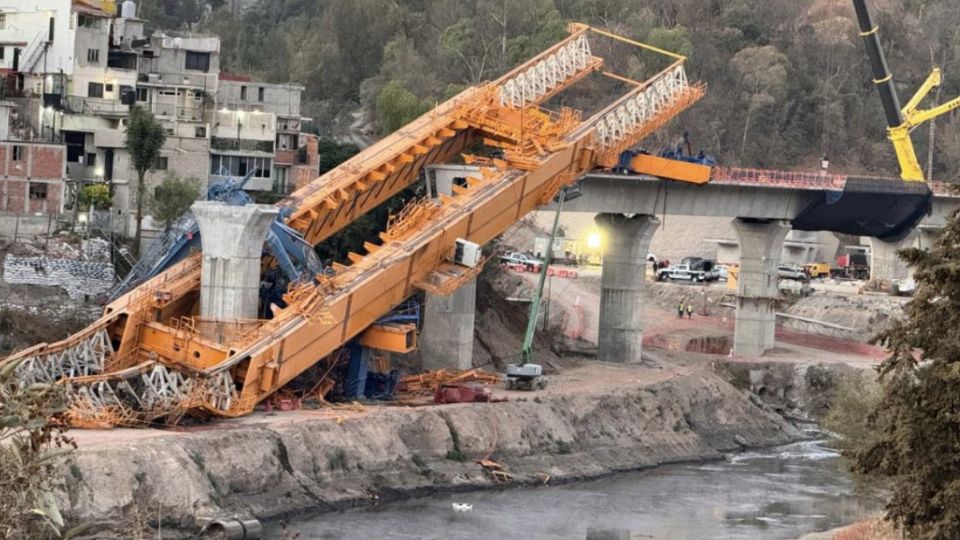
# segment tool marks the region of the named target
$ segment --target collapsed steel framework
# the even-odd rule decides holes
[[[616,164],[620,151],[639,142],[702,97],[704,86],[688,82],[682,57],[583,25],[572,24],[569,37],[492,83],[471,87],[292,194],[278,205],[288,209],[287,223],[314,246],[416,181],[423,165],[447,162],[462,153],[466,162],[480,164],[482,176],[454,189],[454,196],[419,202],[392,219],[379,244],[367,242],[365,254],[349,253],[350,265],[334,265],[334,275],[318,275],[313,283],[296,285],[286,296],[288,307],[274,309],[272,318],[252,325],[229,340],[216,340],[196,330],[195,317],[199,303],[200,253],[194,254],[108,305],[102,318],[84,330],[58,343],[36,345],[5,360],[19,363],[18,372],[24,381],[58,382],[68,389],[71,423],[84,427],[178,420],[183,414],[234,416],[246,414],[263,399],[358,336],[370,342],[394,337],[380,333],[376,321],[419,289],[450,292],[472,275],[451,261],[455,242],[459,237],[484,245],[592,168]],[[672,56],[674,63],[643,83],[612,75],[633,85],[625,95],[585,121],[577,110],[547,111],[539,105],[605,66],[603,59],[592,54],[590,39],[599,35]],[[477,144],[502,150],[502,157],[493,159],[463,154]]]

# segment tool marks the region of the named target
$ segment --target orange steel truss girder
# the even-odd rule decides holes
[[[223,346],[161,322],[196,314],[200,256],[196,254],[111,304],[100,324],[117,346],[113,357],[124,358],[125,366],[147,365],[151,371],[137,374],[167,400],[151,399],[142,419],[158,418],[165,405],[175,417],[196,406],[216,415],[231,416],[247,413],[258,402],[360,334],[426,282],[451,255],[455,238],[485,244],[554,195],[557,190],[604,161],[617,149],[637,142],[701,97],[702,87],[687,84],[681,60],[583,123],[575,110],[565,110],[558,114],[540,110],[537,105],[603,65],[602,59],[591,56],[585,38],[588,28],[576,25],[572,36],[494,82],[467,90],[291,195],[279,205],[292,209],[288,224],[301,231],[312,244],[325,239],[415,181],[423,164],[445,161],[483,139],[499,139],[507,151],[506,159],[486,162],[482,178],[456,190],[453,195],[399,217],[381,237],[384,245],[366,245],[367,255],[351,254],[351,266],[336,265],[336,275],[320,278],[320,284],[291,291],[292,306],[275,310],[273,319],[263,322],[248,334]],[[103,385],[124,379],[107,376],[80,394],[91,403],[105,403],[119,389]],[[637,114],[645,88],[658,88],[658,101]],[[51,347],[69,347],[80,334]],[[85,409],[83,419],[102,418]],[[182,397],[180,403],[168,400],[173,393]]]

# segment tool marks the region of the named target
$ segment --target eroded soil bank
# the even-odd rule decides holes
[[[536,394],[508,393],[508,402],[404,408],[392,407],[340,408],[254,416],[179,431],[127,430],[73,432],[80,448],[62,470],[61,504],[71,521],[107,520],[116,532],[135,523],[164,526],[164,538],[175,528],[184,533],[194,530],[196,518],[234,516],[273,519],[287,515],[334,510],[385,499],[419,495],[436,490],[480,489],[496,483],[476,461],[487,457],[504,465],[515,483],[561,482],[681,461],[714,459],[731,450],[783,444],[803,438],[795,427],[708,369],[685,367],[628,367],[592,363],[557,375],[546,392]]]

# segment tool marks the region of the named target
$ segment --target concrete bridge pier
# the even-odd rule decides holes
[[[899,258],[897,254],[898,250],[915,246],[918,234],[916,232],[912,232],[899,241],[890,242],[874,238],[869,239],[871,251],[870,270],[870,276],[872,280],[892,280],[905,279],[910,276],[910,270],[906,263]]]
[[[476,279],[474,278],[447,297],[428,293],[425,297],[423,330],[419,342],[423,370],[450,369],[464,370],[472,368],[472,357],[474,338],[476,292]]]
[[[789,222],[784,220],[749,220],[738,218],[732,222],[739,240],[740,254],[740,267],[738,281],[736,322],[734,338],[734,353],[741,356],[759,356],[774,346],[776,319],[775,311],[778,294],[778,267],[784,240],[791,229]]]
[[[897,255],[897,251],[907,248],[916,247],[923,249],[929,249],[934,242],[937,231],[930,229],[918,229],[911,232],[904,238],[898,241],[890,242],[874,238],[869,239],[871,251],[870,271],[872,280],[897,280],[910,278],[912,274],[910,267]]]
[[[643,304],[642,296],[646,275],[647,255],[652,237],[660,223],[656,217],[649,215],[636,215],[629,217],[619,214],[603,214],[596,215],[595,222],[603,233],[605,242],[602,268],[598,342],[598,360],[625,363],[637,363],[641,361],[642,344],[644,324],[642,312]]]
[[[199,224],[203,252],[201,282],[200,314],[202,318],[221,321],[248,320],[257,319],[258,313],[261,260],[264,242],[270,226],[278,214],[278,208],[272,205],[229,206],[218,201],[199,201],[190,206]]]

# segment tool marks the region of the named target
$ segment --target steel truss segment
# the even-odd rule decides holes
[[[596,125],[597,142],[603,151],[612,148],[636,132],[648,122],[655,119],[688,89],[689,85],[682,62],[678,62],[641,90],[599,119]]]
[[[191,391],[194,386],[194,379],[185,376],[180,372],[169,369],[161,364],[157,364],[149,371],[141,375],[140,380],[142,389],[139,400],[143,410],[160,413],[175,408],[182,402],[187,401],[191,396]]]
[[[107,362],[115,354],[106,327],[94,332],[88,337],[77,342],[71,346],[47,352],[41,350],[38,354],[26,358],[16,369],[17,376],[24,385],[39,383],[54,383],[61,379],[92,375],[102,373]]]
[[[209,381],[207,389],[207,403],[214,409],[226,412],[230,409],[238,397],[235,385],[229,370],[223,370],[212,377]]]
[[[521,73],[501,84],[499,88],[499,99],[501,107],[524,108],[535,103],[541,98],[560,87],[564,83],[585,69],[591,64],[593,57],[586,35],[580,35],[568,44]]]

